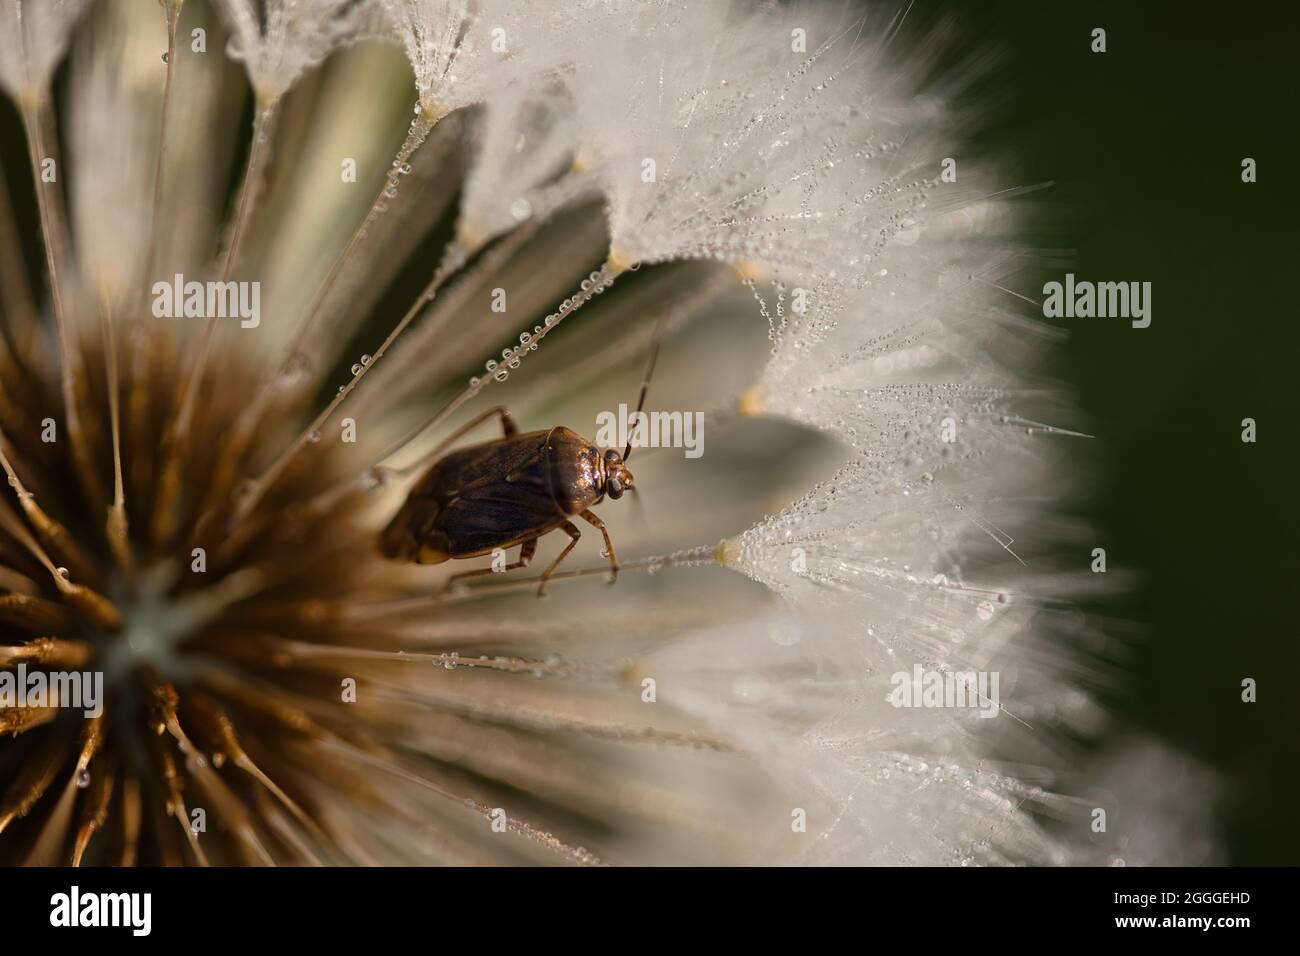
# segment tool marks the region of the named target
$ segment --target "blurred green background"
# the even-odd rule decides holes
[[[906,22],[913,33],[955,20],[959,53],[986,43],[999,59],[971,96],[992,111],[977,145],[999,156],[1008,184],[1055,183],[1035,196],[1068,225],[1049,240],[1073,251],[1071,269],[1079,279],[1152,281],[1153,324],[1140,331],[1121,319],[1057,319],[1051,323],[1070,332],[1049,370],[1071,390],[1080,414],[1070,424],[1098,437],[1070,448],[1093,475],[1076,507],[1107,552],[1109,572],[1136,572],[1131,590],[1087,607],[1090,621],[1106,620],[1133,648],[1132,670],[1112,701],[1127,718],[1183,747],[1224,775],[1217,815],[1227,839],[1230,863],[1300,864],[1300,836],[1294,794],[1300,781],[1295,613],[1287,604],[1300,585],[1297,539],[1300,523],[1293,482],[1299,402],[1294,391],[1300,347],[1296,294],[1300,201],[1295,168],[1300,11],[1292,4],[1201,5],[1119,2],[916,2]],[[1258,182],[1243,184],[1240,163],[1247,156],[1258,161]],[[1258,703],[1241,702],[1241,680],[1258,681]],[[1243,444],[1241,420],[1257,421],[1258,442]],[[1107,52],[1091,53],[1091,32],[1106,29]],[[1017,290],[1041,298],[1041,288]]]

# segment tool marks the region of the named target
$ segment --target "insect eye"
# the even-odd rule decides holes
[[[617,500],[623,495],[623,483],[617,478],[611,478],[607,481],[606,488],[608,496],[612,499]]]
[[[617,451],[613,449],[610,449],[605,452],[604,456],[605,462],[612,462],[619,459],[619,455]]]

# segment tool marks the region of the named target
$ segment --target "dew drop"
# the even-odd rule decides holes
[[[90,785],[91,779],[91,775],[89,769],[83,769],[77,774],[76,784],[78,788],[85,789]]]
[[[62,566],[56,567],[56,573],[62,580],[68,580],[70,576],[69,569]]]
[[[164,64],[169,62],[169,56],[168,52],[163,52],[161,56],[161,60]]]

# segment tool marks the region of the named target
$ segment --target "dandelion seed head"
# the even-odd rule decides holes
[[[448,113],[479,102],[515,83],[526,84],[561,67],[571,53],[575,29],[588,3],[560,9],[549,3],[500,0],[379,0],[396,37],[405,50],[414,75],[420,110],[432,122]]]
[[[266,103],[277,100],[307,71],[317,66],[340,47],[363,40],[379,38],[384,28],[373,5],[349,0],[217,0],[217,6],[232,33],[225,52],[232,58],[243,62],[259,98]]]
[[[10,488],[0,513],[0,670],[94,668],[106,675],[106,712],[94,719],[60,706],[0,709],[0,860],[23,863],[913,863],[958,865],[1085,860],[1077,844],[1042,823],[1068,806],[1069,777],[988,769],[1009,752],[1012,767],[1051,766],[1057,736],[1094,734],[1105,712],[1067,680],[1071,659],[1039,634],[1036,616],[1068,602],[1074,582],[1027,571],[1021,557],[1056,540],[1051,510],[1023,493],[1057,471],[1017,416],[1020,320],[996,288],[1017,256],[1016,220],[967,170],[962,193],[936,193],[933,178],[945,108],[888,60],[878,26],[810,6],[602,2],[220,0],[257,100],[258,135],[243,147],[219,57],[177,57],[148,83],[129,50],[157,44],[164,23],[135,30],[140,4],[121,4],[75,39],[66,107],[70,207],[40,203],[54,321],[27,328],[12,314],[0,342],[0,456]],[[543,602],[522,569],[441,590],[466,562],[421,567],[384,560],[377,541],[442,443],[491,404],[509,405],[522,429],[579,426],[638,391],[651,341],[661,344],[651,404],[707,407],[710,454],[694,462],[661,449],[632,463],[654,520],[600,503],[623,568],[613,589],[598,534],[586,532]],[[406,51],[420,100],[383,115],[364,64],[338,57],[326,112],[282,95],[339,46],[376,35],[379,7]],[[255,281],[288,290],[258,325],[149,315],[152,272]],[[41,22],[14,19],[34,4],[0,1],[1,80],[16,98],[45,87],[83,4],[44,4]],[[1000,718],[894,706],[890,678],[911,667],[1001,669]],[[334,164],[333,144],[361,141],[378,192],[369,208]],[[1124,849],[1130,862],[1162,853],[1156,838]],[[198,807],[220,822],[201,835],[187,824]],[[554,535],[542,538],[535,567],[560,553]],[[282,98],[289,131],[262,126]],[[495,439],[493,415],[465,443]]]
[[[887,241],[890,218],[920,203],[921,187],[890,173],[888,152],[903,135],[903,101],[885,68],[859,43],[852,26],[813,10],[809,28],[814,43],[805,50],[792,49],[790,24],[797,22],[776,8],[721,4],[702,9],[650,8],[608,48],[579,61],[576,90],[593,136],[592,152],[600,158],[613,248],[628,261],[654,262],[677,258],[704,258],[820,276],[852,273],[873,247]]]
[[[89,0],[5,0],[0,5],[0,84],[18,103],[34,102],[46,95],[56,66],[64,54],[71,31],[87,8]]]
[[[476,134],[476,155],[466,179],[458,227],[462,243],[472,249],[534,218],[545,222],[556,208],[580,194],[585,184],[575,175],[571,175],[574,140],[572,107],[567,91],[560,85],[534,87],[512,87],[486,104]]]

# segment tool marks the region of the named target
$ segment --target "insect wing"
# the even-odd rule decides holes
[[[539,462],[511,474],[512,479],[481,480],[441,508],[434,525],[447,536],[452,557],[466,557],[510,546],[549,530],[566,517],[559,511],[545,484],[542,468]]]
[[[458,450],[444,457],[426,477],[427,485],[417,491],[435,499],[441,504],[433,526],[445,535],[451,557],[467,557],[510,546],[548,529],[562,519],[546,485],[543,453],[548,432],[538,431]]]
[[[511,475],[535,466],[540,467],[547,431],[535,431],[450,452],[438,461],[412,490],[412,496],[430,497],[445,505],[478,486],[505,479]]]

